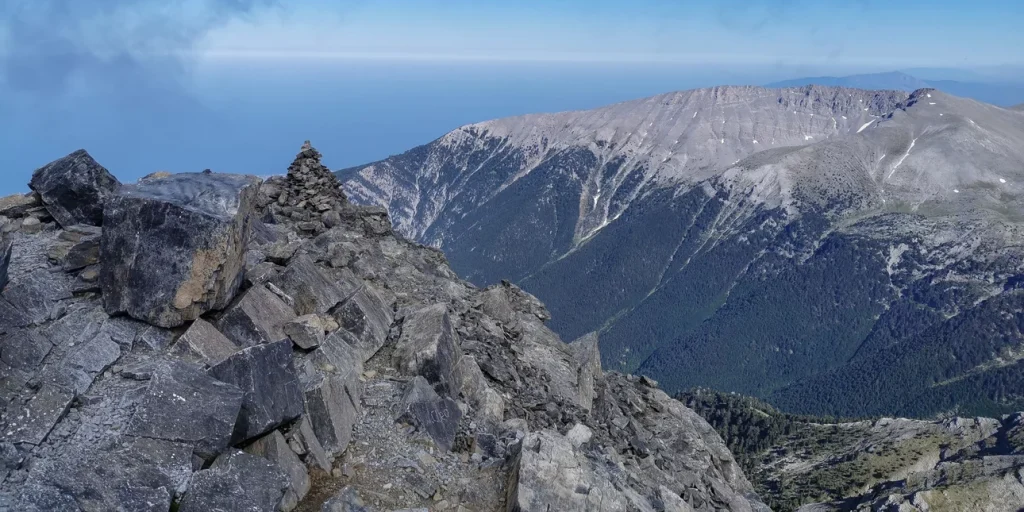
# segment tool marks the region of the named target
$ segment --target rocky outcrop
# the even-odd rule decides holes
[[[101,283],[105,308],[110,315],[123,313],[160,327],[175,327],[199,317],[203,312],[226,307],[243,281],[243,262],[259,181],[252,177],[206,173],[175,175],[123,187],[107,201],[104,211],[106,226],[103,231]]]
[[[119,182],[104,167],[99,164],[84,150],[79,150],[34,171],[30,184],[33,191],[39,194],[47,210],[60,225],[65,227],[77,224],[98,225],[102,224],[104,203],[118,190]]]
[[[716,434],[700,418],[656,388],[653,381],[601,370],[596,335],[567,345],[544,324],[550,316],[538,300],[508,282],[481,291],[456,278],[440,252],[393,235],[383,210],[349,205],[311,147],[304,147],[287,177],[271,179],[259,192],[250,178],[212,174],[156,175],[123,187],[106,201],[102,232],[74,226],[11,230],[10,280],[0,306],[0,509],[23,510],[348,510],[352,511],[665,510],[687,506],[697,510],[763,510],[761,503]],[[102,267],[99,287],[89,281],[89,268]]]

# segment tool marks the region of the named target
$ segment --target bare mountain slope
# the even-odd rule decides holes
[[[1024,171],[1024,118],[1019,113],[925,89],[910,94],[821,87],[777,90],[729,87],[676,93],[590,111],[513,118],[464,127],[431,144],[381,162],[342,172],[355,200],[388,204],[402,233],[444,248],[457,272],[481,284],[511,277],[540,297],[557,313],[553,326],[567,337],[601,329],[605,362],[660,378],[672,389],[704,384],[767,398],[790,410],[815,413],[924,415],[959,407],[993,414],[1013,409],[1022,397],[1008,390],[1024,382],[1024,320],[1019,313],[1024,296],[1021,272]]]

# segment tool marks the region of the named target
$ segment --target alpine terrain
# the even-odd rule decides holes
[[[670,392],[700,386],[759,397],[789,413],[864,416],[895,414],[918,417],[947,413],[999,415],[1024,407],[1024,113],[928,89],[905,92],[810,86],[798,88],[720,87],[672,93],[587,111],[523,116],[468,125],[398,156],[338,173],[354,202],[387,206],[398,233],[445,251],[455,271],[481,287],[509,279],[543,300],[554,314],[550,326],[568,340],[597,330],[605,366],[657,378]]]

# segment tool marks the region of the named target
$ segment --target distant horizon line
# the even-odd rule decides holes
[[[898,71],[915,68],[944,68],[954,70],[971,70],[1001,68],[1024,68],[1024,61],[974,64],[964,67],[949,63],[929,62],[902,62],[880,63],[876,61],[856,59],[843,61],[827,58],[760,56],[755,57],[730,54],[677,54],[550,52],[541,54],[504,54],[500,53],[480,54],[406,52],[373,52],[318,50],[274,50],[218,49],[189,52],[184,56],[201,59],[319,58],[336,60],[450,62],[490,62],[610,64],[675,64],[708,66],[741,65],[772,67],[790,67],[823,66],[839,68],[848,67],[860,67],[891,71]]]

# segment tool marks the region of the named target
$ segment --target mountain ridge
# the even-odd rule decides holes
[[[567,337],[601,330],[606,364],[661,379],[671,390],[701,384],[763,397],[815,414],[935,413],[911,409],[909,395],[874,405],[850,403],[857,394],[820,392],[835,404],[775,394],[824,383],[828,376],[899,345],[873,344],[894,309],[933,329],[953,329],[953,318],[966,309],[980,313],[987,300],[1019,300],[1015,277],[1019,261],[1024,124],[1017,113],[927,88],[908,94],[815,86],[778,90],[742,86],[685,91],[584,112],[494,120],[450,133],[460,144],[435,142],[390,159],[343,172],[355,201],[381,202],[396,211],[396,228],[419,241],[444,248],[454,268],[471,281],[484,283],[506,278],[520,282],[558,312],[552,326]],[[964,371],[968,360],[989,369],[967,379],[991,393],[1006,384],[984,384],[990,372],[1019,372],[1019,363],[987,365],[991,355],[961,353],[958,365],[940,365],[947,376],[927,378],[894,394],[928,393],[927,379],[945,380]],[[850,287],[862,289],[832,301],[839,305],[814,314],[815,307],[777,294],[788,288],[780,279],[811,283],[824,294]],[[755,336],[745,315],[773,316],[764,297],[775,296],[792,318]],[[917,340],[898,359],[911,366],[929,342]],[[732,354],[719,360],[701,355],[680,371],[678,354]],[[997,353],[1020,345],[1017,335],[993,341]],[[844,316],[857,327],[841,335],[829,324]],[[965,291],[931,297],[928,285]],[[828,269],[856,263],[851,279]],[[980,411],[1011,410],[1016,400],[1000,406],[987,402]],[[706,112],[688,106],[687,99],[704,98]],[[843,348],[826,349],[833,336]],[[699,123],[675,132],[679,124]]]

